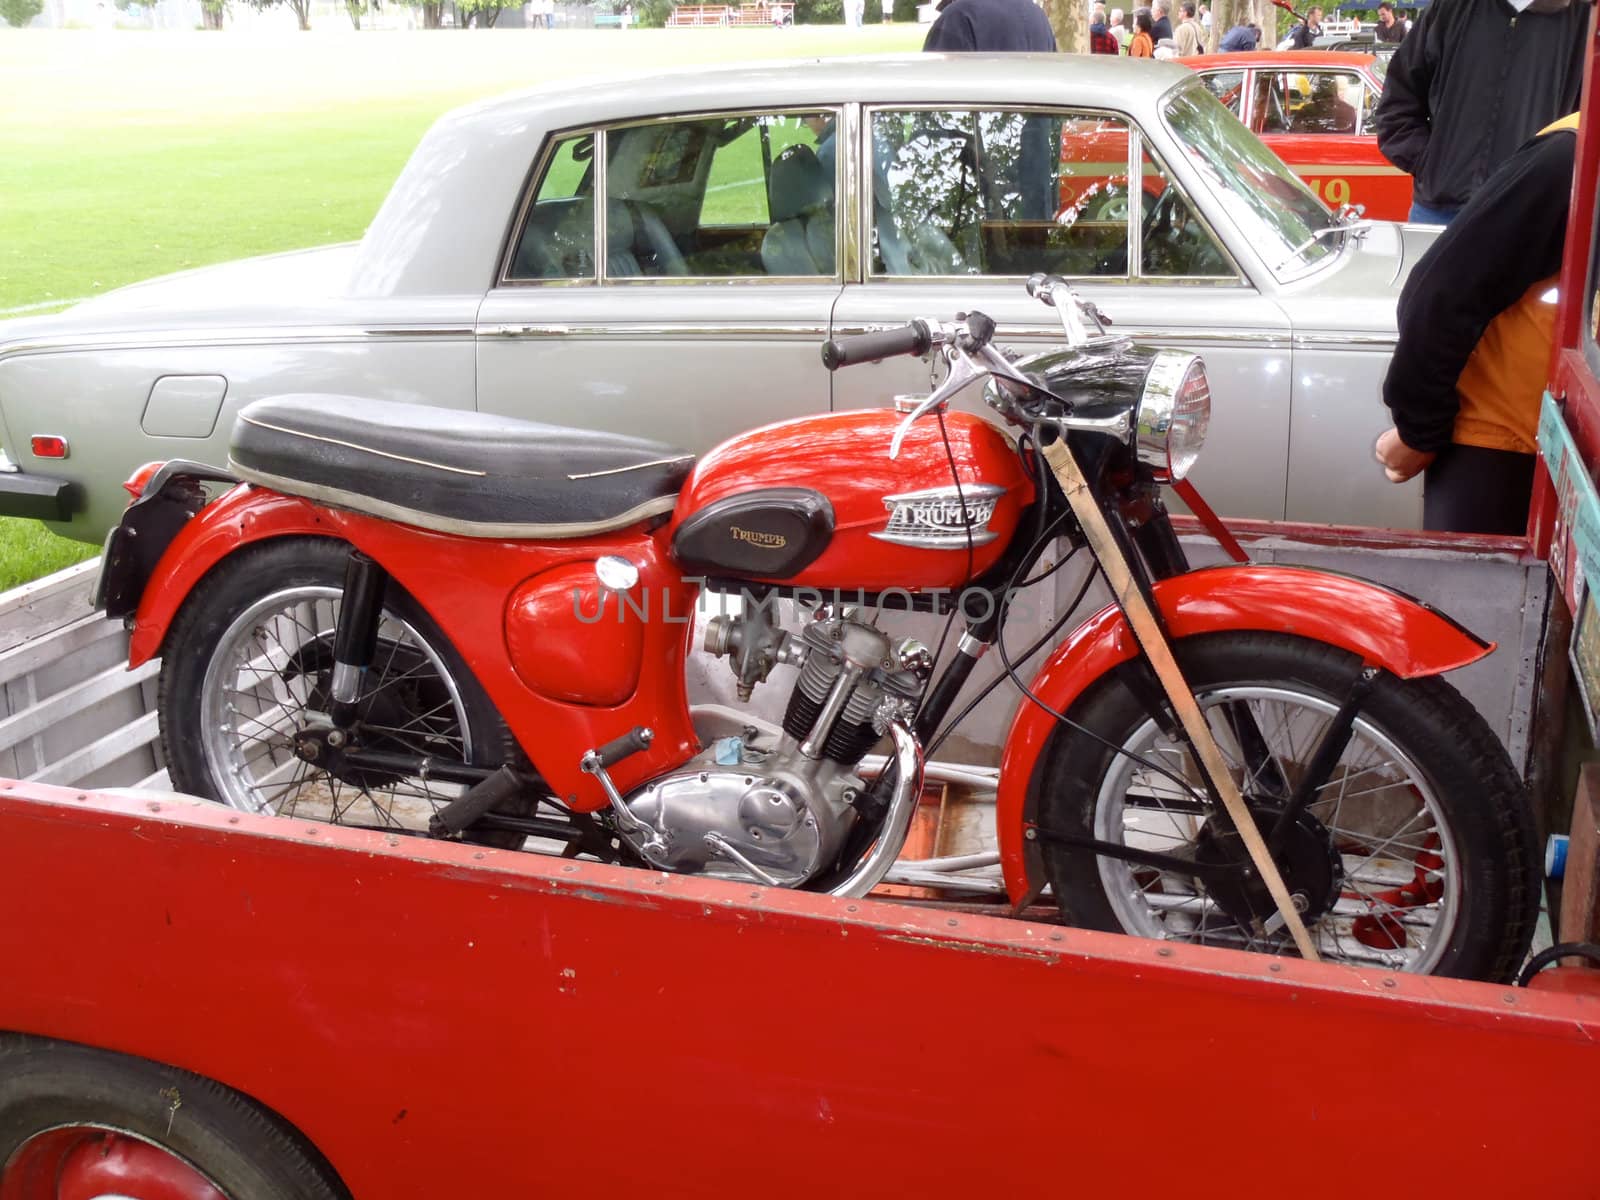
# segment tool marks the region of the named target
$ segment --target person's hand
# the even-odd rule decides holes
[[[1397,429],[1391,427],[1378,438],[1375,448],[1375,458],[1384,467],[1387,478],[1393,483],[1402,483],[1412,478],[1427,467],[1437,456],[1432,452],[1417,451],[1402,441]]]

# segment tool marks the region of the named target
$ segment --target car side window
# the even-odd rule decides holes
[[[1140,228],[1141,263],[1140,275],[1147,278],[1215,278],[1236,276],[1231,262],[1199,215],[1187,193],[1169,175],[1141,140],[1143,215]]]
[[[716,115],[612,128],[559,143],[546,161],[507,278],[509,282],[587,278],[612,283],[667,278],[835,277],[837,273],[835,113],[831,111]],[[594,144],[604,147],[605,172],[593,171]],[[606,250],[598,265],[592,249],[601,236]],[[595,203],[596,178],[606,194],[603,206]]]
[[[594,243],[591,190],[594,135],[588,133],[560,140],[552,149],[534,194],[508,273],[510,280],[526,281],[548,279],[592,279],[595,274]]]
[[[1099,115],[1002,111],[932,110],[879,110],[871,114],[873,182],[871,271],[874,276],[1025,276],[1039,270],[1070,276],[1125,275],[1130,223],[1127,182],[1129,127],[1119,119]]]
[[[1364,89],[1357,75],[1332,72],[1262,72],[1257,73],[1255,101],[1258,134],[1292,134],[1355,135],[1359,128]]]
[[[1244,91],[1245,72],[1241,71],[1217,71],[1202,75],[1202,82],[1207,89],[1236,116],[1240,116]]]

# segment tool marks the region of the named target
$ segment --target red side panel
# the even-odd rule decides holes
[[[1154,594],[1173,637],[1258,629],[1293,634],[1340,647],[1404,679],[1442,673],[1478,660],[1494,650],[1440,614],[1396,592],[1360,579],[1303,568],[1271,566],[1227,566],[1195,571],[1157,583]],[[1033,864],[1022,836],[1030,777],[1057,722],[1037,706],[1021,703],[1004,744],[997,801],[997,827],[1007,888],[1014,903],[1027,893]],[[1035,694],[1056,711],[1066,713],[1092,682],[1135,655],[1138,645],[1119,610],[1113,606],[1100,611],[1075,630],[1048,659],[1031,686]]]
[[[311,535],[346,540],[380,562],[443,628],[552,789],[580,811],[604,807],[605,793],[577,765],[583,752],[644,724],[656,732],[650,748],[619,763],[611,774],[622,789],[677,766],[698,750],[685,692],[685,663],[697,592],[673,567],[657,537],[638,529],[587,540],[524,542],[458,537],[404,526],[242,486],[207,508],[185,527],[166,552],[136,615],[129,660],[134,666],[159,653],[171,621],[195,584],[226,555],[246,544],[280,536]],[[570,639],[590,638],[610,692],[585,691],[582,703],[532,690],[518,677],[507,642],[506,617],[516,591],[526,580],[561,566],[586,566],[605,553],[626,557],[640,569],[637,597],[651,609],[641,628],[619,637],[616,625],[584,625],[575,612],[551,637],[564,643],[552,653],[568,653]],[[518,622],[518,651],[527,669],[531,631]],[[620,701],[610,702],[632,675],[637,682]]]
[[[1346,968],[862,900],[850,901],[190,807],[0,785],[0,954],[9,966],[0,995],[0,1028],[79,1041],[182,1066],[223,1081],[278,1112],[324,1154],[356,1200],[594,1197],[939,1200],[1048,1196],[1291,1196],[1299,1200],[1345,1200],[1384,1173],[1442,1197],[1576,1196],[1573,1155],[1593,1138],[1595,1078],[1600,1077],[1600,1004],[1593,999]],[[1168,1088],[1164,1080],[1195,1081],[1206,1099],[1206,1119],[1192,1119]]]

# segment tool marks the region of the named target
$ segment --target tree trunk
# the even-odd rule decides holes
[[[310,31],[309,10],[310,0],[288,0],[291,9],[295,15],[300,31]]]
[[[424,29],[441,29],[441,14],[442,4],[437,2],[430,3],[426,2],[421,5]]]
[[[479,17],[482,22],[482,28],[492,28],[495,24],[502,10],[497,7],[490,7],[485,9],[479,10]]]
[[[1089,53],[1087,12],[1080,0],[1044,0],[1043,6],[1056,38],[1058,51],[1065,53]]]
[[[345,7],[355,30],[359,31],[361,27],[361,13],[364,0],[345,0]]]
[[[1252,0],[1213,0],[1213,20],[1207,47],[1210,52],[1216,52],[1221,37],[1229,30],[1240,24],[1247,24],[1254,20]]]
[[[210,31],[219,31],[223,29],[224,13],[224,8],[222,4],[203,3],[202,8],[203,29]]]

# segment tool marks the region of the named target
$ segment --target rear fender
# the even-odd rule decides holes
[[[135,611],[129,651],[129,666],[136,667],[159,654],[172,620],[195,585],[223,558],[248,544],[282,536],[305,535],[335,538],[345,536],[326,511],[307,501],[242,484],[199,511],[169,542],[150,574]]]
[[[1483,658],[1495,649],[1440,613],[1403,594],[1366,580],[1307,568],[1250,565],[1201,569],[1156,582],[1153,594],[1173,638],[1237,631],[1281,632],[1340,647],[1401,678],[1410,679],[1447,672]],[[1034,820],[1028,795],[1038,761],[1058,722],[1037,705],[1023,699],[1004,744],[997,798],[997,827],[1007,892],[1015,904],[1045,882],[1036,845],[1024,840],[1025,827]],[[1137,643],[1119,608],[1107,606],[1075,629],[1047,660],[1030,686],[1034,694],[1056,712],[1067,713],[1096,680],[1137,654]]]

